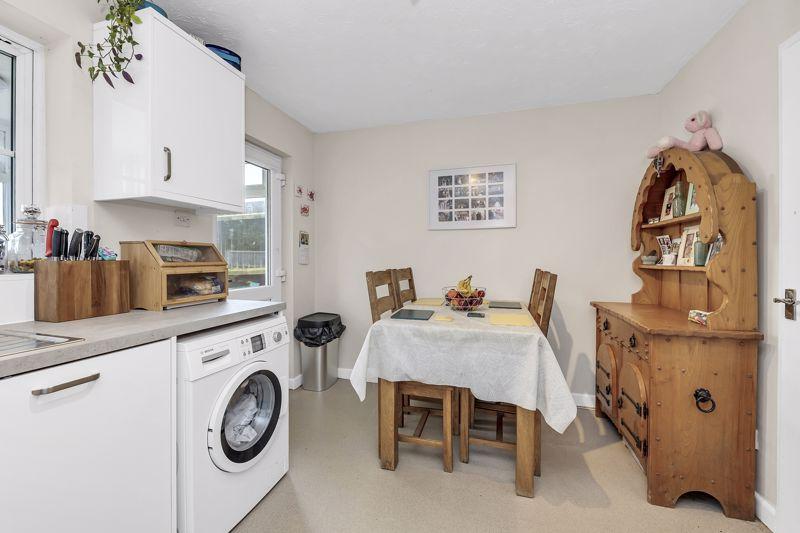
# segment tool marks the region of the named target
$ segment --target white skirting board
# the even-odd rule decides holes
[[[755,494],[755,513],[758,519],[772,531],[777,531],[776,511],[774,505],[757,492]]]

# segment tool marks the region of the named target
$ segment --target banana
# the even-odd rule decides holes
[[[466,278],[458,282],[457,286],[457,290],[459,294],[466,297],[471,295],[473,291],[471,284],[472,274]]]

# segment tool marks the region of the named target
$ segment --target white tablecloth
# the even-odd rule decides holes
[[[373,324],[367,335],[350,377],[352,385],[361,400],[365,399],[367,378],[381,378],[391,381],[410,381],[470,388],[474,396],[483,400],[509,403],[531,410],[539,410],[547,424],[561,434],[576,417],[576,405],[550,345],[538,327],[505,326],[491,325],[488,318],[491,313],[527,313],[527,310],[478,309],[486,314],[486,318],[467,318],[466,313],[453,311],[446,307],[429,307],[407,304],[407,308],[435,310],[437,314],[453,317],[453,321],[421,321],[384,318]]]

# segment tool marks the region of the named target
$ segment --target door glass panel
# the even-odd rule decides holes
[[[245,162],[245,213],[239,214],[221,215],[217,217],[217,245],[227,262],[229,269],[229,289],[268,286],[269,282],[270,263],[268,254],[269,240],[270,171],[257,165]]]
[[[0,51],[0,148],[6,153],[0,157],[0,224],[4,224],[7,231],[11,232],[14,213],[13,182],[13,141],[14,115],[13,111],[14,93],[14,58]]]
[[[226,441],[232,450],[239,452],[249,449],[259,441],[266,431],[273,416],[276,405],[276,390],[270,379],[263,373],[257,373],[248,377],[238,388],[229,402],[223,420]]]

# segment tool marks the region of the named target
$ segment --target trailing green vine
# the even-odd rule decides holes
[[[142,23],[136,12],[143,0],[97,0],[98,4],[105,2],[109,8],[104,20],[109,21],[107,37],[101,42],[89,44],[78,42],[78,49],[75,53],[75,60],[79,68],[83,68],[83,64],[87,59],[90,64],[87,69],[90,79],[94,82],[100,75],[113,89],[114,85],[112,78],[118,79],[120,76],[132,85],[135,81],[127,69],[133,60],[141,60],[143,56],[135,50],[139,43],[133,38],[133,25]]]

